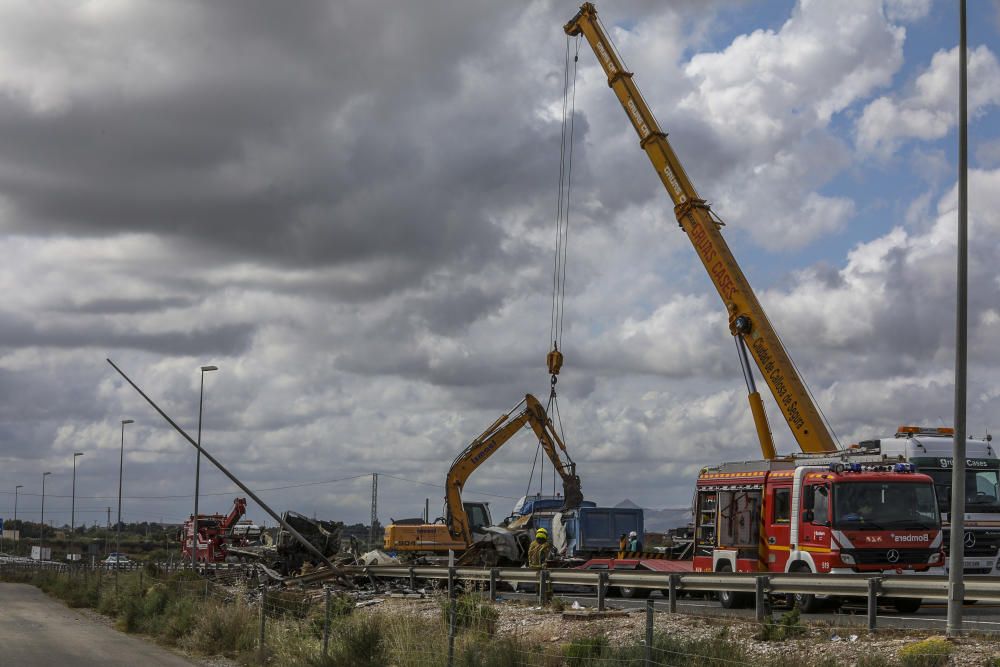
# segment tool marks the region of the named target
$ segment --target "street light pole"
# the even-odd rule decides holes
[[[17,519],[18,492],[20,488],[23,488],[23,485],[16,485],[15,490],[14,520],[16,523]],[[17,531],[17,537],[16,542],[19,543],[19,538],[21,530],[20,524],[18,526]]]
[[[197,441],[196,473],[194,503],[194,511],[192,523],[192,567],[197,568],[198,539],[200,479],[201,440],[203,409],[204,383],[205,372],[217,371],[219,367],[212,365],[201,366],[201,376],[199,400],[199,411]]]
[[[957,262],[956,348],[954,406],[954,433],[951,499],[949,516],[950,526],[949,561],[949,590],[947,608],[946,635],[950,638],[960,636],[963,630],[964,576],[964,514],[965,510],[967,405],[968,271],[968,168],[967,152],[968,142],[967,83],[967,0],[959,0],[959,108],[958,113],[959,139]]]
[[[41,509],[40,532],[40,550],[39,559],[44,561],[44,528],[45,530],[44,515],[45,489],[45,483],[46,477],[53,473],[49,472],[44,472],[42,475],[42,486]]]
[[[121,435],[120,466],[118,500],[116,535],[116,550],[115,569],[117,574],[119,563],[121,557],[120,552],[121,513],[122,497],[123,462],[124,460],[124,440],[125,424],[135,423],[132,419],[121,420]]]
[[[71,528],[70,545],[72,546],[75,540],[75,488],[76,466],[76,459],[84,454],[81,452],[77,452],[73,454],[73,466],[72,489],[71,514]]]

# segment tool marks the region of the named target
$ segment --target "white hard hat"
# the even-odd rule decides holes
[[[632,531],[629,533],[629,537],[632,538],[637,537],[637,533],[636,531]]]

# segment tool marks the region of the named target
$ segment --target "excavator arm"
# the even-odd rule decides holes
[[[711,211],[706,201],[699,196],[667,139],[647,105],[599,21],[594,4],[587,2],[564,28],[569,36],[584,35],[609,79],[608,83],[624,108],[639,137],[640,142],[674,204],[677,220],[693,245],[728,311],[730,329],[738,344],[750,395],[750,404],[764,456],[770,459],[775,458],[775,451],[765,412],[744,354],[748,350],[769,387],[801,450],[810,453],[833,452],[837,447],[810,395],[720,231],[722,223]]]
[[[563,481],[565,504],[568,508],[578,506],[583,499],[580,487],[580,480],[575,471],[575,465],[570,458],[563,442],[553,428],[544,408],[533,395],[529,394],[510,411],[502,415],[457,456],[448,472],[446,486],[447,526],[453,538],[463,540],[467,545],[472,543],[471,527],[462,502],[462,491],[469,476],[486,460],[522,428],[527,424],[531,426],[545,452]],[[521,406],[525,407],[519,412],[515,413]]]

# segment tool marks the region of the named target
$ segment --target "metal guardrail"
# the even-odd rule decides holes
[[[454,579],[489,583],[491,597],[496,597],[497,584],[536,584],[540,595],[545,588],[552,585],[594,587],[597,592],[599,610],[603,609],[605,597],[610,586],[662,591],[668,598],[670,612],[676,612],[677,596],[682,593],[727,592],[741,593],[753,600],[758,620],[763,620],[767,611],[767,601],[770,596],[809,594],[863,599],[867,601],[869,630],[876,629],[876,613],[879,602],[902,599],[919,599],[931,601],[946,601],[948,597],[948,577],[935,575],[826,574],[800,573],[675,573],[644,571],[573,570],[534,570],[523,568],[495,568],[491,569],[456,567],[357,566],[344,568],[348,574],[373,578],[408,579],[412,587],[419,580],[443,580]],[[1000,603],[1000,578],[985,576],[965,576],[965,599]]]
[[[571,586],[592,587],[597,591],[598,609],[604,609],[606,596],[612,587],[660,591],[667,597],[669,612],[676,613],[678,596],[684,593],[729,592],[742,594],[743,601],[752,601],[758,621],[763,621],[770,612],[768,602],[771,596],[809,594],[863,599],[867,601],[869,630],[875,631],[877,604],[902,599],[947,601],[949,588],[947,576],[860,574],[667,572],[562,569],[536,570],[525,568],[484,568],[433,566],[345,566],[342,573],[358,578],[407,580],[411,588],[416,588],[417,580],[466,581],[480,582],[488,586],[491,598],[496,598],[499,584],[531,584],[536,586],[541,600],[551,586]],[[115,571],[114,564],[61,563],[0,555],[0,571],[33,569],[66,572],[85,570]],[[965,599],[1000,604],[1000,577],[966,576],[964,580]],[[248,567],[242,564],[201,564],[197,570],[205,574]],[[190,570],[190,562],[154,563],[167,571]],[[131,571],[145,566],[140,562],[121,563],[120,571]]]
[[[39,561],[24,557],[8,556],[0,555],[0,572],[4,569],[42,569],[58,571],[96,570],[129,572],[138,570],[148,565],[152,565],[165,572],[175,572],[192,569],[191,563],[187,561],[159,562],[143,561],[131,561],[117,564],[98,561],[92,564],[88,562]],[[233,570],[246,569],[248,565],[232,563],[200,563],[197,568],[200,573],[217,572],[223,572]]]

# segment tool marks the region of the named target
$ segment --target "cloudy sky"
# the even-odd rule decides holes
[[[46,517],[68,523],[72,452],[79,451],[77,517],[99,522],[116,502],[120,418],[136,419],[126,432],[125,519],[179,521],[190,513],[195,452],[104,362],[110,356],[191,433],[196,430],[200,365],[221,367],[206,377],[204,445],[275,506],[350,522],[368,520],[371,472],[380,472],[380,519],[419,515],[426,496],[437,509],[446,467],[467,442],[529,391],[545,400],[566,39],[561,27],[577,10],[576,0],[285,3],[105,0],[28,3],[0,2],[0,362],[0,510],[12,515],[14,485],[23,484],[19,516],[38,519],[41,472],[48,470]],[[727,223],[724,233],[842,443],[891,434],[899,424],[951,425],[953,392],[956,187],[957,3],[943,0],[627,0],[597,8],[697,187]],[[724,310],[587,44],[582,43],[577,77],[560,406],[566,438],[588,498],[612,504],[627,496],[649,508],[684,506],[700,466],[759,454]],[[970,2],[970,433],[1000,428],[997,339],[1000,318],[1000,2]],[[527,432],[513,440],[471,478],[466,497],[491,500],[501,516],[528,486],[536,444]],[[236,492],[219,472],[203,467],[204,509],[226,511]],[[789,430],[771,410],[779,452],[794,448]]]

